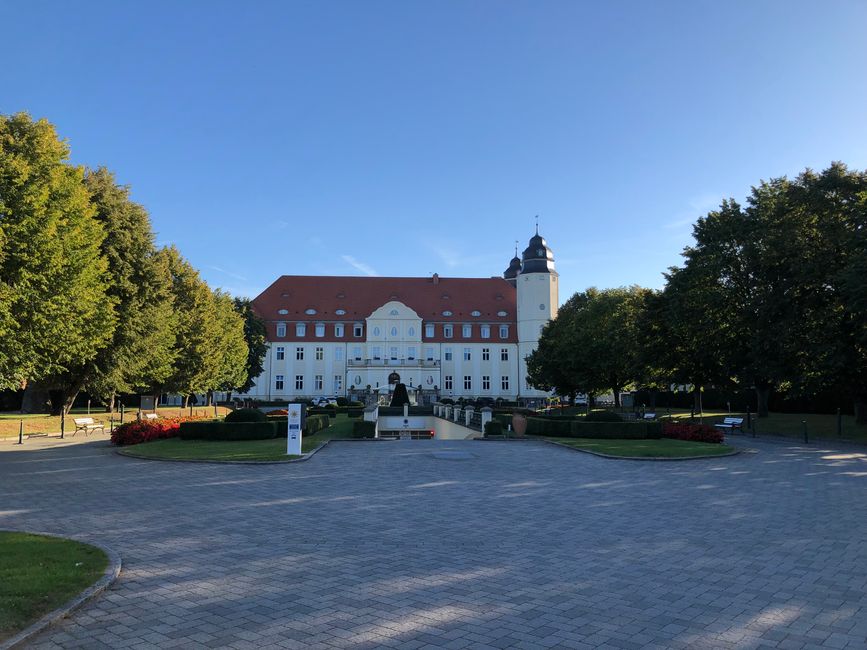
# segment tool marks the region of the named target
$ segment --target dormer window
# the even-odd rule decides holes
[[[316,310],[312,308],[309,308],[305,310],[305,314],[310,315],[314,315],[318,312]]]
[[[486,339],[490,338],[490,326],[488,325],[482,325],[480,329],[481,333],[481,338]]]
[[[425,337],[428,338],[433,338],[435,335],[435,326],[432,324],[425,324]]]
[[[278,338],[282,338],[286,336],[286,325],[283,323],[279,323],[276,327],[276,335]]]
[[[353,336],[356,337],[363,337],[363,325],[359,323],[355,323],[353,327]]]
[[[462,334],[463,338],[471,338],[472,336],[472,325],[468,324],[464,324],[462,328]]]
[[[451,325],[444,325],[443,328],[443,334],[445,338],[452,338],[453,336],[453,326]]]
[[[315,326],[315,336],[318,337],[324,337],[325,335],[325,325],[322,323],[317,323]]]
[[[302,337],[306,336],[306,324],[304,323],[297,323],[296,326],[296,337]]]
[[[505,339],[509,337],[509,329],[508,325],[500,325],[499,330],[499,336],[501,339]]]

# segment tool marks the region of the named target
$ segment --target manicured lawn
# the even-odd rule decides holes
[[[646,458],[653,457],[666,458],[689,457],[717,456],[732,452],[733,448],[726,445],[683,441],[668,439],[640,440],[604,440],[580,438],[556,438],[552,437],[546,439],[584,450],[627,458]]]
[[[275,439],[246,441],[226,441],[184,440],[173,438],[122,448],[122,452],[130,455],[158,459],[237,461],[276,461],[297,458],[286,454],[286,438],[283,436]],[[333,439],[350,438],[354,420],[342,414],[333,420],[330,427],[311,436],[303,436],[302,441],[302,452],[306,453],[317,447],[324,441]]]
[[[45,614],[62,605],[98,580],[102,575],[108,563],[108,558],[100,549],[74,541],[15,532],[0,532],[0,640],[10,637],[34,622]]]
[[[4,412],[0,414],[0,438],[18,437],[20,421],[24,421],[24,433],[45,433],[53,435],[60,433],[60,417],[41,414],[25,414]],[[189,415],[190,410],[177,407],[161,407],[156,410],[160,416],[168,418]],[[65,418],[65,429],[66,435],[70,435],[75,429],[73,419],[77,417],[87,417],[86,409],[73,409],[72,413]],[[94,420],[104,423],[107,436],[112,415],[96,408],[92,408],[90,415]],[[199,415],[212,415],[214,411],[213,407],[194,407],[193,413]],[[136,412],[133,408],[125,411],[125,422],[136,418]],[[219,416],[225,416],[229,409],[222,407],[218,407]],[[117,410],[113,415],[115,424],[119,423],[120,415]]]

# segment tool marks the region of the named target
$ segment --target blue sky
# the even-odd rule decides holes
[[[160,243],[175,243],[212,285],[252,296],[281,274],[343,274],[487,276],[503,273],[518,238],[522,249],[533,232],[534,214],[554,250],[561,279],[561,300],[589,286],[662,285],[661,271],[678,263],[694,219],[729,196],[742,200],[758,180],[826,166],[834,159],[867,169],[867,1],[594,2],[427,1],[203,2],[51,2],[7,0],[1,3],[0,113],[25,111],[53,122],[72,147],[74,163],[109,166],[151,214]]]

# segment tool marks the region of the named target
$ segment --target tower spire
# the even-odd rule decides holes
[[[539,215],[536,215],[535,218],[535,234],[538,235],[539,233]]]

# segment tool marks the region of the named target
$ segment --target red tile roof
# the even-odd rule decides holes
[[[310,322],[303,340],[353,342],[351,324],[362,322],[374,311],[389,301],[396,300],[413,309],[425,323],[455,323],[454,339],[443,339],[441,326],[436,326],[436,337],[424,341],[477,342],[517,342],[516,289],[502,278],[399,278],[352,276],[282,276],[252,301],[254,309],[267,322],[270,340],[296,340],[294,322]],[[333,337],[333,326],[326,325],[326,337],[315,337],[312,324],[344,322],[347,330],[343,338]],[[462,339],[460,324],[473,323],[473,338]],[[276,339],[276,322],[287,323],[287,336]],[[499,339],[497,328],[499,324],[509,324],[509,339]],[[480,324],[490,324],[492,331],[490,339],[481,339]],[[473,311],[481,312],[479,316],[471,316]]]

